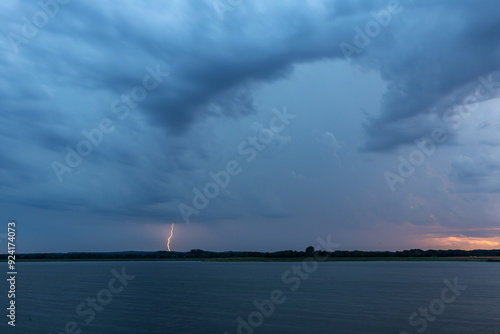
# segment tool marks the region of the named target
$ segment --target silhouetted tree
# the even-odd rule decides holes
[[[313,256],[314,254],[315,249],[314,248],[313,246],[308,246],[305,251],[307,256]]]

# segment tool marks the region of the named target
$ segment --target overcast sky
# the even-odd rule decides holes
[[[18,220],[17,252],[162,250],[174,222],[173,250],[301,250],[328,236],[343,249],[378,250],[473,248],[500,248],[500,114],[500,3],[496,1],[329,1],[318,0],[98,1],[60,0],[24,1],[8,0],[0,2],[0,221]],[[6,242],[5,234],[0,234],[0,246]]]

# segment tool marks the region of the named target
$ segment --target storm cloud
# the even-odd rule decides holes
[[[348,221],[358,227],[374,221],[400,224],[408,221],[408,203],[429,196],[442,199],[443,209],[425,201],[425,209],[413,214],[415,225],[426,225],[431,215],[443,224],[466,226],[460,218],[448,216],[458,193],[498,193],[498,161],[493,157],[500,142],[493,132],[500,120],[484,111],[481,117],[468,109],[471,103],[493,110],[500,86],[500,3],[496,1],[352,1],[242,1],[217,7],[218,1],[154,1],[132,2],[62,1],[20,2],[11,0],[0,3],[0,60],[0,153],[1,203],[29,208],[96,215],[103,217],[157,223],[182,220],[179,203],[192,203],[194,189],[210,182],[209,172],[222,170],[230,159],[242,162],[243,174],[233,179],[203,213],[192,217],[198,222],[261,219],[298,221],[307,215],[319,226],[343,226]],[[384,170],[396,166],[398,155],[415,146],[415,140],[429,136],[435,128],[445,128],[449,139],[438,147],[440,151],[400,187],[405,195],[395,200],[387,190],[383,176]],[[258,154],[258,159],[247,165],[237,145],[260,132],[273,116],[272,109],[285,107],[297,117]],[[318,76],[333,64],[338,71],[328,77],[310,79],[303,68]],[[360,73],[352,87],[345,78],[350,70]],[[336,209],[336,219],[318,209],[331,205]],[[489,225],[495,214],[488,211],[484,219]],[[427,180],[420,185],[412,184],[415,177]],[[337,85],[330,94],[324,83]]]

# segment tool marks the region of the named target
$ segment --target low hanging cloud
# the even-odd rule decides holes
[[[386,151],[408,143],[432,130],[440,116],[463,96],[460,89],[500,69],[500,4],[496,1],[456,1],[451,5],[445,1],[262,1],[243,2],[220,19],[212,1],[120,2],[59,1],[55,15],[46,14],[47,24],[41,24],[39,12],[44,10],[38,3],[9,0],[1,3],[0,84],[0,135],[6,146],[1,149],[3,183],[10,194],[9,200],[41,207],[86,207],[99,212],[137,210],[180,199],[186,191],[175,181],[196,168],[213,153],[202,149],[203,137],[191,131],[209,118],[237,118],[257,112],[252,91],[261,85],[289,77],[296,65],[327,59],[345,60],[347,55],[342,43],[358,48],[347,57],[355,67],[378,70],[387,87],[379,114],[370,116],[365,125],[365,149],[369,151]],[[88,167],[67,184],[58,185],[49,163],[64,156],[66,145],[76,145],[82,138],[81,129],[91,129],[103,116],[117,120],[110,107],[113,101],[127,94],[142,81],[147,65],[168,74],[164,81],[142,101],[127,122],[115,123],[118,135],[104,139],[103,144],[86,163]],[[90,194],[104,190],[108,198],[119,195],[112,201],[95,198]],[[362,48],[355,46],[361,32],[369,43]],[[378,23],[380,32],[366,31]],[[116,191],[110,190],[109,185],[119,185]],[[110,170],[100,174],[103,166],[108,166]],[[32,37],[25,37],[30,28]]]
[[[440,122],[428,122],[426,115],[436,115],[440,118],[453,106],[461,103],[462,98],[474,91],[480,78],[500,70],[500,36],[496,33],[500,28],[500,3],[493,1],[487,1],[479,3],[464,0],[454,2],[452,6],[446,6],[446,2],[426,1],[411,2],[405,13],[394,17],[389,27],[390,34],[383,34],[367,48],[366,57],[360,57],[359,63],[379,70],[388,87],[381,106],[380,115],[368,121],[365,127],[367,138],[365,148],[371,151],[379,151],[392,149],[400,145],[410,143],[415,139],[427,133]],[[495,94],[487,90],[500,90],[500,77],[495,76],[482,88],[485,98],[494,98]],[[406,131],[409,124],[413,128]]]
[[[11,39],[4,40],[4,84],[23,74],[32,77],[16,94],[55,106],[59,99],[47,93],[70,83],[87,91],[106,90],[119,95],[135,85],[141,70],[147,64],[159,64],[171,74],[169,83],[160,88],[159,93],[146,100],[142,107],[154,124],[163,126],[172,132],[181,133],[189,129],[191,123],[209,116],[237,116],[255,112],[251,91],[255,85],[285,77],[292,71],[295,64],[327,58],[344,58],[346,51],[339,46],[344,43],[356,46],[356,41],[365,41],[369,45],[350,55],[355,65],[378,69],[388,86],[379,115],[366,124],[368,150],[382,150],[407,142],[426,130],[422,129],[405,136],[398,125],[404,128],[404,121],[422,114],[441,113],[455,101],[442,102],[442,99],[468,83],[499,69],[500,55],[498,31],[500,27],[500,4],[495,1],[484,1],[479,4],[469,1],[456,1],[452,7],[440,2],[424,1],[405,1],[327,1],[313,4],[299,1],[272,3],[260,1],[242,4],[219,20],[212,2],[170,1],[166,3],[151,2],[147,5],[107,3],[72,2],[60,6],[58,14],[28,43],[21,43],[16,46],[19,51],[14,58],[13,51],[15,44]],[[15,33],[22,35],[23,22],[12,18],[28,17],[40,9],[36,4],[27,5],[10,1],[7,29],[3,34]],[[13,95],[4,90],[3,104],[12,103]],[[370,30],[378,23],[379,34]],[[389,8],[396,8],[391,15]]]

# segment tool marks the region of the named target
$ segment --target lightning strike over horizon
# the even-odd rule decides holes
[[[170,234],[170,236],[168,238],[167,245],[168,251],[171,251],[170,246],[170,241],[173,235],[173,233],[174,223],[172,223]]]

